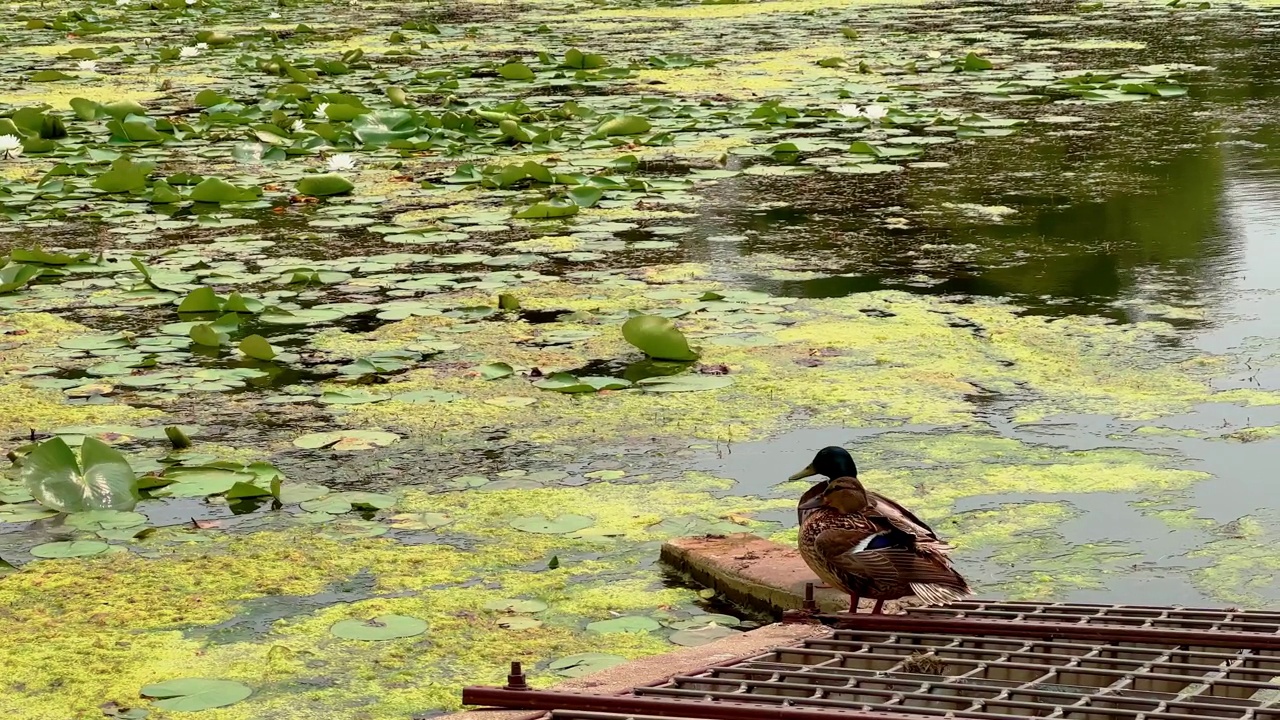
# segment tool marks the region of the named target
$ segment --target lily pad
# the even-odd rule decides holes
[[[680,361],[693,361],[699,356],[690,347],[684,335],[669,318],[653,315],[640,315],[625,322],[622,327],[623,336],[628,342],[646,354],[656,359]]]
[[[177,712],[191,712],[229,706],[250,697],[252,690],[249,686],[233,681],[198,678],[182,678],[144,686],[139,693],[143,696],[157,699],[151,704],[154,709]]]
[[[487,601],[482,607],[487,610],[512,613],[537,613],[548,609],[548,605],[542,601],[527,599],[499,599]]]
[[[672,634],[668,639],[674,644],[684,646],[696,646],[706,644],[725,637],[729,637],[739,633],[719,623],[709,623],[701,628],[680,630]]]
[[[101,554],[107,551],[110,546],[106,543],[97,541],[77,540],[46,543],[31,548],[31,554],[36,557],[49,559],[83,557]]]
[[[626,658],[616,655],[601,653],[581,653],[563,657],[553,661],[549,664],[548,669],[561,676],[574,678],[588,675],[627,662]]]
[[[368,620],[348,619],[334,624],[329,630],[333,635],[340,638],[365,641],[383,641],[417,636],[425,633],[429,626],[427,622],[414,617],[399,615],[384,615]]]
[[[520,518],[510,521],[509,525],[516,529],[528,532],[542,534],[566,534],[576,532],[588,528],[594,524],[594,519],[589,517],[570,514],[566,514],[551,518],[533,516]]]
[[[585,627],[589,632],[604,633],[635,632],[648,632],[659,629],[661,625],[658,621],[650,617],[640,616],[624,616],[590,623]]]
[[[135,475],[126,458],[118,451],[96,438],[88,437],[83,441],[79,460],[61,437],[55,437],[42,443],[24,459],[19,477],[30,494],[46,507],[67,512],[94,510],[132,510],[139,496],[134,488]]]
[[[731,386],[734,382],[732,377],[721,375],[696,375],[687,374],[679,375],[653,377],[640,380],[635,384],[646,392],[691,392],[715,390]]]
[[[400,436],[394,433],[382,431],[342,430],[306,434],[294,439],[293,444],[297,447],[305,449],[315,449],[328,448],[339,451],[363,450],[391,445],[399,440]]]

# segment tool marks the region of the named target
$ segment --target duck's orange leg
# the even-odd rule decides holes
[[[881,614],[884,601],[885,600],[881,599],[876,601],[871,614]]]
[[[850,594],[850,600],[849,613],[857,613],[857,611],[859,600],[859,596],[854,594]]]

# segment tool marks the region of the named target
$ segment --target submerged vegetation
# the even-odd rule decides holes
[[[1242,15],[1275,29],[1270,10],[1128,3],[1054,6],[791,0],[698,3],[600,0],[574,8],[542,1],[422,4],[212,0],[107,0],[67,5],[15,3],[0,32],[0,442],[11,464],[0,479],[0,706],[15,718],[145,716],[197,710],[212,718],[422,717],[457,707],[461,684],[502,680],[507,660],[524,660],[539,685],[751,627],[755,621],[656,568],[657,547],[671,536],[748,531],[794,543],[794,502],[804,486],[766,475],[762,455],[808,456],[835,427],[858,458],[868,485],[906,502],[958,544],[957,561],[983,594],[1027,598],[1097,597],[1135,573],[1160,571],[1135,537],[1087,525],[1099,504],[1181,534],[1177,553],[1196,598],[1262,604],[1280,596],[1249,573],[1277,563],[1266,524],[1200,510],[1191,494],[1214,479],[1214,452],[1272,453],[1280,392],[1258,377],[1274,352],[1265,341],[1209,348],[1187,340],[1213,311],[1192,286],[1222,169],[1171,145],[1212,146],[1203,118],[1253,84],[1213,74],[1233,61]],[[1131,237],[1096,219],[1098,197],[1139,195],[1175,169],[1191,178]],[[1210,405],[1237,419],[1212,428],[1184,420]],[[1148,125],[1164,134],[1151,141],[1128,131]]]

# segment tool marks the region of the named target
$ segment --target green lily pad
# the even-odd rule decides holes
[[[27,490],[44,506],[67,512],[94,510],[132,510],[139,496],[133,486],[136,476],[125,457],[118,451],[96,438],[88,437],[83,441],[79,460],[61,437],[55,437],[42,443],[25,458],[19,476]]]
[[[706,644],[722,638],[729,637],[739,633],[719,623],[709,623],[700,628],[680,630],[672,634],[668,639],[674,644],[684,646],[696,646]]]
[[[382,402],[391,399],[390,395],[375,393],[359,390],[351,391],[325,391],[318,401],[323,404],[336,405],[352,405]]]
[[[494,380],[510,376],[515,372],[512,366],[506,363],[498,362],[492,362],[481,366],[479,369],[481,376],[484,380]]]
[[[354,190],[355,185],[342,176],[334,174],[325,174],[323,175],[312,175],[304,176],[297,184],[297,192],[302,195],[317,196],[328,196],[344,194]]]
[[[527,599],[498,599],[487,601],[482,607],[487,610],[511,613],[536,613],[544,611],[548,609],[548,605],[542,601]]]
[[[234,681],[197,678],[182,678],[144,686],[140,691],[141,696],[157,699],[151,704],[154,709],[176,712],[193,712],[233,705],[251,696],[252,690],[249,686]]]
[[[329,631],[338,638],[366,641],[383,641],[417,636],[425,633],[428,628],[427,622],[417,618],[399,615],[385,615],[367,620],[348,619],[334,624]]]
[[[290,483],[281,485],[276,498],[283,504],[296,504],[325,497],[331,492],[328,488],[317,484],[297,483]]]
[[[508,524],[515,529],[533,533],[546,534],[564,534],[576,532],[592,526],[595,522],[593,518],[578,515],[566,514],[554,518],[538,517],[534,516],[518,518]]]
[[[585,627],[589,632],[604,633],[633,632],[649,632],[660,628],[661,624],[653,618],[641,616],[624,616],[590,623]]]
[[[573,678],[585,676],[627,662],[626,658],[616,655],[601,653],[581,653],[560,658],[551,662],[548,667],[551,671],[560,676]]]
[[[651,357],[658,359],[680,361],[689,361],[697,359],[698,355],[690,347],[684,335],[669,318],[653,315],[640,315],[627,320],[622,327],[622,333],[627,342]]]
[[[306,512],[333,515],[343,514],[349,512],[353,509],[351,503],[344,499],[336,496],[329,496],[320,499],[305,501],[300,504],[300,508]]]
[[[69,514],[66,521],[69,526],[84,530],[92,531],[129,528],[145,524],[148,520],[145,515],[135,512],[125,512],[113,510],[96,510]]]
[[[68,541],[54,542],[38,545],[31,549],[31,553],[34,557],[47,559],[85,557],[101,554],[107,551],[110,546],[106,543],[97,541],[80,540],[76,541]]]
[[[340,451],[362,450],[387,446],[396,442],[401,438],[397,434],[383,431],[341,430],[328,432],[310,433],[294,439],[293,444],[297,447],[305,449],[316,449],[327,448]]]
[[[498,619],[496,623],[500,628],[517,631],[537,628],[543,625],[543,621],[525,616],[509,616]]]
[[[716,390],[731,386],[734,382],[732,377],[721,375],[698,375],[686,374],[682,375],[663,376],[646,378],[639,381],[635,384],[647,392],[690,392]]]

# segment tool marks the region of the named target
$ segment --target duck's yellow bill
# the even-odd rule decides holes
[[[802,470],[792,475],[788,479],[788,481],[794,481],[809,477],[817,474],[812,465],[808,465]]]

